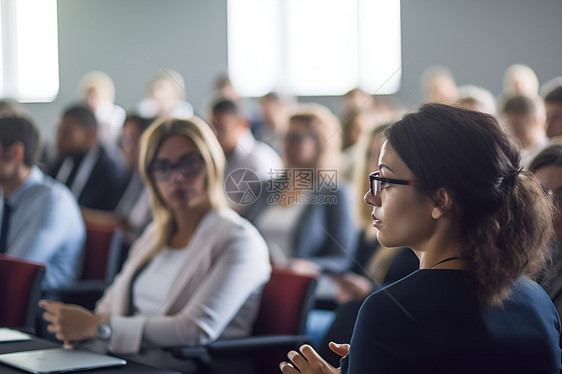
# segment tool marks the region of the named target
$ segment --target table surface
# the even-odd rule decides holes
[[[154,367],[127,360],[127,365],[118,367],[97,369],[79,371],[75,371],[72,373],[105,374],[124,374],[128,373],[133,374],[181,374],[178,372]],[[0,354],[27,351],[41,349],[60,347],[62,345],[36,337],[32,337],[31,340],[12,342],[0,342]],[[0,373],[5,374],[21,374],[26,372],[0,363]]]

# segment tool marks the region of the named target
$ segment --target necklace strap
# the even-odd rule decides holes
[[[432,269],[441,264],[445,262],[447,262],[452,261],[457,259],[461,259],[461,257],[456,256],[454,257],[450,257],[445,259],[438,262],[434,265],[433,264]]]

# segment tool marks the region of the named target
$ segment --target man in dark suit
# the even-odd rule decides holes
[[[56,140],[57,159],[49,169],[49,174],[69,187],[77,199],[80,206],[91,209],[110,211],[114,210],[121,193],[125,179],[125,169],[118,160],[111,157],[102,145],[98,144],[97,129],[97,122],[95,116],[90,109],[80,105],[75,105],[65,110],[58,124]]]

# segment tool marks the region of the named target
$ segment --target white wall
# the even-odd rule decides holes
[[[42,130],[43,137],[47,140],[53,139],[57,119],[63,108],[77,99],[77,84],[83,75],[92,70],[103,70],[112,77],[116,85],[116,101],[127,110],[132,109],[142,99],[147,79],[162,66],[179,71],[185,79],[188,98],[198,112],[197,102],[201,103],[209,95],[216,76],[227,72],[226,35],[226,0],[58,0],[60,77],[60,93],[53,103],[39,104],[27,104],[26,108]]]
[[[142,98],[146,79],[160,68],[159,64],[178,70],[186,78],[187,90],[193,98],[188,98],[199,112],[198,103],[205,103],[217,74],[226,73],[227,67],[226,0],[58,0],[59,26],[60,92],[55,102],[46,104],[26,104],[27,109],[42,129],[44,137],[48,140],[52,139],[57,118],[61,110],[76,98],[76,86],[79,79],[89,70],[103,70],[113,78],[117,87],[117,102],[129,110]],[[409,106],[416,106],[421,100],[419,80],[422,72],[428,65],[441,64],[449,67],[456,76],[458,84],[475,84],[484,86],[496,94],[500,93],[503,73],[508,66],[514,63],[525,63],[534,68],[541,82],[562,74],[562,0],[402,0],[402,43],[403,63],[402,86],[395,99]],[[305,98],[319,101],[335,108],[337,97]]]

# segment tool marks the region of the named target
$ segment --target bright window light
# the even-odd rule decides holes
[[[0,3],[2,7],[2,35],[3,47],[2,62],[3,78],[1,88],[3,97],[13,98],[21,102],[49,102],[54,100],[59,90],[58,43],[57,8],[57,0],[5,0]]]
[[[340,95],[357,86],[372,94],[391,94],[399,89],[401,74],[400,0],[228,0],[228,57],[229,76],[239,93],[244,96],[261,96],[271,91],[276,91],[285,94],[305,96],[314,95]]]

